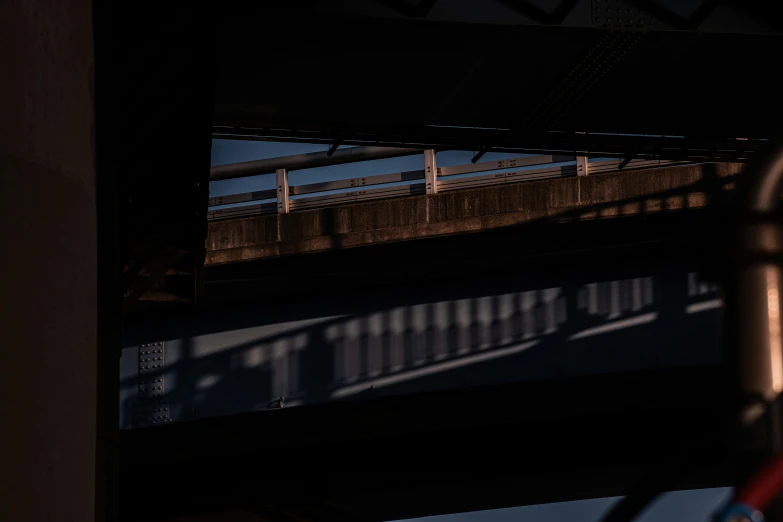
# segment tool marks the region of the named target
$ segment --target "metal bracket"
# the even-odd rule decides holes
[[[335,140],[334,144],[332,144],[327,152],[327,157],[331,157],[337,149],[338,149],[342,142],[342,139],[338,139],[336,140]]]
[[[425,177],[426,194],[438,194],[438,172],[436,164],[436,155],[435,150],[424,150]]]
[[[276,169],[277,194],[278,214],[287,214],[289,211],[289,194],[288,173],[286,169]]]
[[[577,172],[577,176],[587,176],[589,173],[589,158],[585,156],[576,156]]]

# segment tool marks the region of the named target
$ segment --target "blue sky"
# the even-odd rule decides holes
[[[289,185],[297,185],[365,176],[424,169],[423,155],[412,156],[330,166],[289,172]],[[211,164],[216,165],[313,152],[326,152],[330,146],[324,145],[278,142],[220,140],[213,140]],[[275,188],[275,174],[264,175],[210,183],[210,197],[227,195]],[[437,154],[437,162],[439,166],[449,166],[469,163],[474,153],[467,151],[450,151]],[[523,156],[519,154],[488,153],[480,161],[489,161]]]
[[[410,520],[418,522],[598,522],[617,499],[605,498],[478,512],[437,516]],[[686,522],[707,521],[721,503],[725,501],[731,492],[730,488],[720,488],[669,493],[661,497],[639,518],[637,522]],[[289,184],[296,185],[364,176],[414,170],[423,168],[423,155],[404,157],[294,171],[289,174]],[[296,143],[220,140],[213,140],[211,164],[216,165],[328,150],[329,146]],[[275,188],[275,174],[264,175],[210,183],[210,196],[219,196]],[[447,166],[470,163],[473,153],[469,151],[452,151],[437,154],[438,166]],[[485,155],[480,161],[488,161],[522,156],[518,154],[501,154],[491,153]]]

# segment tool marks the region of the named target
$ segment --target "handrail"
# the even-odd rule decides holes
[[[540,169],[507,172],[490,175],[482,175],[463,178],[445,180],[439,182],[439,189],[441,192],[492,185],[515,183],[522,181],[530,181],[563,177],[571,177],[577,175],[577,170],[575,165],[565,165],[561,166],[548,167]]]
[[[425,175],[425,170],[414,170],[402,172],[353,178],[333,181],[299,185],[294,185],[289,187],[289,195],[298,195],[357,187],[362,186],[368,186],[407,181],[412,181],[424,179]]]
[[[695,164],[700,163],[691,161],[665,160],[636,159],[629,162],[623,169],[646,168],[664,166],[671,166],[687,164]],[[596,161],[590,163],[590,173],[594,173],[609,172],[618,170],[623,161],[619,159],[609,159],[607,160]]]
[[[232,219],[255,216],[272,214],[276,213],[277,204],[273,202],[274,203],[265,203],[253,205],[214,210],[208,213],[208,221],[214,221]]]
[[[423,181],[407,185],[394,187],[387,187],[365,190],[354,191],[323,196],[317,196],[292,200],[290,202],[290,206],[291,210],[306,210],[356,202],[367,201],[397,197],[402,197],[425,194],[425,189]]]
[[[276,196],[276,189],[270,189],[268,190],[256,191],[232,195],[213,197],[208,199],[208,207],[214,206],[218,206],[269,199],[274,199]]]
[[[438,169],[438,176],[449,176],[463,174],[497,170],[508,168],[539,165],[552,163],[571,162],[575,161],[575,156],[544,155],[539,155],[535,156],[523,157],[494,161],[489,161],[472,164],[459,165],[450,167],[442,167]]]
[[[277,169],[279,188],[211,198],[207,205],[211,207],[257,201],[268,201],[260,204],[233,208],[214,209],[208,212],[208,220],[227,219],[280,212],[299,211],[358,202],[458,190],[493,185],[576,176],[628,169],[651,168],[689,163],[684,161],[666,160],[636,159],[629,161],[611,159],[588,162],[587,158],[561,155],[540,155],[444,167],[435,166],[434,151],[428,160],[425,153],[425,169],[358,177],[333,181],[294,185],[288,184],[287,169]],[[364,187],[393,184],[409,182],[403,185],[368,189]],[[427,170],[431,168],[437,173],[428,178]],[[268,160],[280,166],[279,158]],[[516,167],[521,169],[512,171],[507,170]]]

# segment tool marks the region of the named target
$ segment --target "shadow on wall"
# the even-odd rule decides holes
[[[125,349],[122,357],[121,427],[133,427],[343,399],[367,395],[410,393],[438,389],[717,362],[720,356],[718,309],[720,305],[715,288],[696,281],[695,274],[679,273],[514,292],[494,290],[485,296],[427,302],[432,298],[419,298],[419,304],[387,305],[377,296],[370,312],[356,311],[363,303],[354,303],[335,313],[326,302],[311,318],[285,322],[280,313],[274,324],[210,333],[168,335],[165,345],[165,365],[143,369],[138,347]],[[581,206],[552,217],[562,220],[688,208],[694,196],[704,197],[707,203],[723,203],[736,176],[720,176],[715,165],[706,165],[703,178],[689,185],[608,203]],[[138,392],[152,378],[160,380],[162,391],[152,399]],[[336,248],[343,247],[333,222],[327,223]]]
[[[169,341],[165,344],[165,364],[152,369],[137,347],[123,350],[122,426],[126,428],[337,400],[366,395],[413,393],[427,390],[719,362],[719,301],[715,287],[699,282],[694,272],[651,276],[383,308],[367,313],[355,313],[246,328]],[[137,391],[152,379],[162,379],[161,393],[150,399]]]

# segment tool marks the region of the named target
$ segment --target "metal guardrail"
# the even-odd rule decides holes
[[[652,168],[690,163],[683,161],[641,159],[628,161],[613,159],[589,162],[584,157],[541,155],[445,167],[435,167],[435,151],[425,151],[425,169],[323,182],[290,186],[288,182],[288,169],[276,169],[278,188],[210,198],[208,203],[209,207],[257,201],[262,203],[237,207],[209,210],[207,220],[214,221],[278,213],[286,213],[375,200],[451,191],[502,184],[585,175],[623,170]],[[410,182],[405,185],[365,189],[367,187],[404,182]],[[353,188],[360,189],[334,193],[329,192]],[[526,167],[512,172],[507,169]],[[473,176],[463,176],[474,173],[479,175]]]

